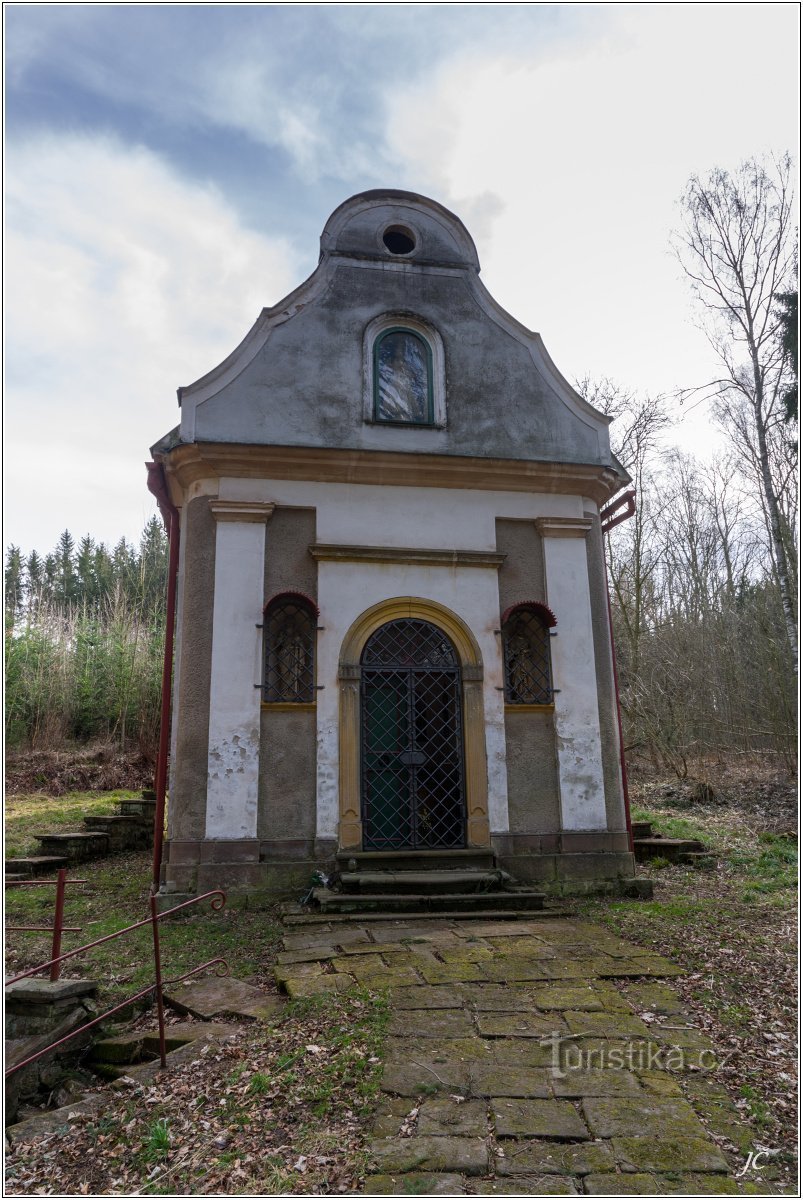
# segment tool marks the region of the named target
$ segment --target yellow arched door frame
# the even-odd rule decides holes
[[[483,669],[480,649],[470,629],[454,612],[437,602],[416,597],[396,597],[372,606],[353,623],[344,639],[339,664],[339,846],[342,851],[362,849],[362,832],[360,786],[360,660],[364,646],[373,633],[388,622],[404,618],[424,620],[434,624],[450,637],[460,658],[462,686],[467,822],[467,843],[469,847],[488,848],[490,844],[487,768],[483,695]]]

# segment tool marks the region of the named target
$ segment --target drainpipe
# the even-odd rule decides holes
[[[154,788],[156,795],[156,806],[154,818],[154,837],[152,895],[159,891],[164,834],[164,822],[171,715],[173,653],[180,531],[178,511],[170,499],[163,466],[153,462],[146,463],[148,488],[155,497],[169,537],[169,554],[165,643],[162,678],[162,692],[159,743]]]
[[[607,560],[603,547],[603,560],[605,575],[605,585],[608,614],[616,704],[617,723],[620,743],[620,766],[622,779],[627,833],[630,852],[634,852],[628,781],[622,726],[620,696],[609,582]],[[615,526],[635,515],[635,492],[630,490],[600,511],[601,531],[605,535]],[[619,512],[624,507],[624,512]]]

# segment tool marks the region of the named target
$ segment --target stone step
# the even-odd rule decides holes
[[[432,869],[424,871],[371,871],[345,872],[341,874],[340,880],[344,893],[398,894],[412,892],[421,894],[470,893],[482,893],[499,892],[511,881],[511,877],[501,870],[483,871],[472,869],[443,870]]]
[[[35,835],[40,844],[43,854],[62,854],[70,863],[88,860],[108,853],[110,840],[109,835],[103,832],[90,832],[53,833],[41,835]]]
[[[651,838],[653,834],[651,822],[645,821],[633,821],[631,826],[633,838],[638,839]]]
[[[717,856],[710,852],[687,852],[680,857],[683,863],[701,868],[712,868],[716,866]]]
[[[340,871],[380,870],[385,871],[471,869],[478,870],[493,870],[496,864],[495,854],[492,850],[460,849],[452,850],[348,851],[340,851],[337,856]]]
[[[429,893],[369,893],[351,894],[334,892],[327,888],[314,889],[313,898],[324,914],[353,913],[363,914],[381,912],[394,915],[431,912],[452,916],[460,912],[486,915],[490,912],[503,912],[507,909],[514,910],[531,911],[543,908],[545,893],[520,891],[510,892],[471,893],[463,894],[450,892],[440,895]]]
[[[103,815],[84,817],[84,824],[90,831],[106,833],[109,838],[109,850],[118,851],[133,849],[145,849],[152,845],[153,839],[152,825],[138,818],[124,815]]]
[[[68,865],[68,859],[63,856],[42,855],[16,858],[5,861],[6,878],[28,878],[54,872]]]
[[[91,1058],[92,1063],[114,1064],[115,1066],[130,1064],[141,1061],[143,1057],[152,1057],[152,1052],[145,1052],[145,1032],[130,1032],[123,1034],[104,1038],[96,1042],[92,1047]]]
[[[706,848],[703,843],[695,839],[671,838],[656,835],[649,838],[642,838],[634,839],[634,852],[637,861],[647,861],[656,857],[663,857],[670,861],[679,861],[683,855],[694,852],[705,852]]]
[[[343,926],[357,926],[383,922],[404,920],[404,916],[396,913],[371,912],[361,913],[310,912],[295,903],[288,903],[280,906],[280,913],[283,923],[298,930],[308,927],[337,928]],[[448,920],[464,922],[473,920],[490,921],[545,920],[575,916],[574,911],[563,908],[546,907],[534,910],[519,909],[484,911],[475,914],[470,911],[423,911],[415,914],[416,921],[444,921]]]
[[[153,822],[154,815],[156,807],[156,800],[146,799],[144,798],[126,799],[118,801],[118,806],[119,814],[126,817],[137,818],[143,821]]]

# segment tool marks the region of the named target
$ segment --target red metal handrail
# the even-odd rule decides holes
[[[157,1016],[159,1029],[160,1063],[162,1068],[166,1068],[166,1052],[162,968],[158,921],[209,898],[213,911],[220,911],[226,903],[225,893],[219,889],[215,889],[161,912],[157,912],[157,896],[152,893],[149,898],[150,917],[63,954],[56,955],[50,960],[6,980],[6,986],[48,969],[53,970],[54,966],[109,941],[149,924],[152,929],[155,981],[151,985],[53,1043],[49,1044],[24,1060],[7,1069],[5,1073],[7,1077],[59,1046],[82,1033],[152,992],[156,992]],[[228,965],[223,958],[214,958],[182,975],[168,981],[169,985],[176,984],[212,966],[218,966],[217,974],[221,976],[228,974]]]
[[[6,882],[6,887],[25,886],[56,886],[54,921],[52,926],[5,926],[7,932],[52,932],[51,961],[47,965],[50,969],[50,982],[56,982],[60,975],[60,956],[62,932],[81,932],[82,927],[68,927],[64,925],[65,887],[69,884],[85,884],[88,880],[68,880],[66,867],[58,870],[57,880],[18,881],[12,880]]]

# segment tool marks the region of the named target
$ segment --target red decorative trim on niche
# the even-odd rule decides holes
[[[306,594],[296,591],[284,591],[273,596],[264,606],[263,612],[267,612],[267,610],[271,605],[280,600],[290,599],[302,602],[309,607],[316,618],[319,616],[319,608],[313,599]]]
[[[551,609],[540,602],[528,601],[519,602],[507,608],[502,615],[501,624],[504,625],[511,616],[516,612],[522,609],[529,609],[535,611],[541,618],[549,629],[557,625],[557,618]]]

